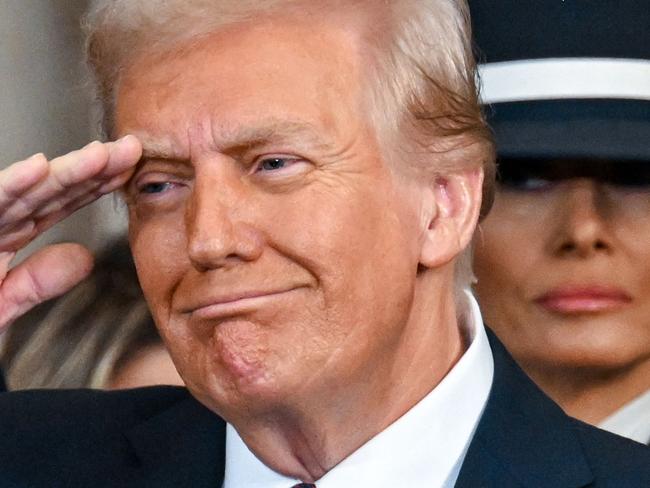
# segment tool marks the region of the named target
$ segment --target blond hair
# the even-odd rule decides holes
[[[121,74],[136,57],[165,51],[219,30],[234,23],[245,22],[256,16],[295,12],[310,9],[350,12],[361,8],[371,19],[365,32],[368,45],[369,113],[393,165],[431,177],[470,167],[482,167],[485,173],[481,216],[485,216],[492,204],[494,190],[495,156],[492,138],[481,110],[477,90],[476,62],[473,55],[469,10],[465,0],[311,0],[99,0],[86,19],[87,41],[87,57],[96,83],[98,99],[103,109],[103,126],[105,134],[111,134],[113,127],[113,108]],[[466,287],[472,278],[469,250],[457,263],[457,281]]]

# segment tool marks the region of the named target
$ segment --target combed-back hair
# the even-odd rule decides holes
[[[476,65],[472,50],[471,24],[466,0],[98,0],[85,21],[87,33],[87,55],[103,112],[103,129],[107,136],[112,136],[114,103],[121,75],[136,58],[160,53],[185,45],[233,24],[249,22],[261,16],[293,15],[297,13],[317,10],[320,18],[340,14],[362,12],[367,20],[362,35],[367,44],[368,114],[374,124],[386,154],[396,168],[417,171],[421,176],[434,178],[454,170],[483,166],[485,174],[481,215],[485,216],[492,204],[494,188],[494,145],[479,104]],[[466,284],[470,280],[469,257],[465,256],[459,270],[466,277],[459,279]]]

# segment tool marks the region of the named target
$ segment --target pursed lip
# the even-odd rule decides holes
[[[290,286],[292,287],[281,288],[270,290],[249,290],[237,292],[231,292],[226,294],[215,296],[200,300],[189,306],[180,308],[180,312],[186,314],[190,314],[194,317],[201,319],[212,319],[235,314],[247,312],[264,306],[298,289],[303,288],[303,286]]]
[[[603,285],[567,285],[554,288],[537,297],[534,302],[550,312],[575,315],[582,314],[591,314],[607,312],[622,308],[632,302],[632,296],[624,290],[618,287]]]

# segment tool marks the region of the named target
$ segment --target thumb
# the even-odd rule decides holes
[[[16,267],[10,270],[0,286],[0,331],[21,315],[40,303],[63,294],[68,291],[81,281],[89,274],[93,266],[93,257],[87,249],[78,244],[66,243],[46,247],[32,255]]]

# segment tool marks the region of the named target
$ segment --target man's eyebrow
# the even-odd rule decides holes
[[[217,150],[224,151],[235,148],[253,149],[257,147],[274,143],[289,143],[321,149],[326,149],[330,147],[328,141],[321,136],[321,131],[319,131],[311,124],[303,122],[270,120],[260,122],[253,125],[248,125],[237,127],[220,127],[213,136]]]
[[[247,125],[213,128],[210,138],[210,149],[222,152],[226,152],[234,150],[251,150],[261,146],[272,144],[289,144],[326,151],[332,149],[333,145],[321,136],[321,132],[313,125],[305,122],[268,120],[270,121],[261,121],[253,125]],[[152,159],[185,160],[191,159],[185,150],[179,151],[177,145],[171,140],[141,133],[136,135],[141,141],[143,148],[143,160]],[[202,136],[207,138],[206,133]]]

